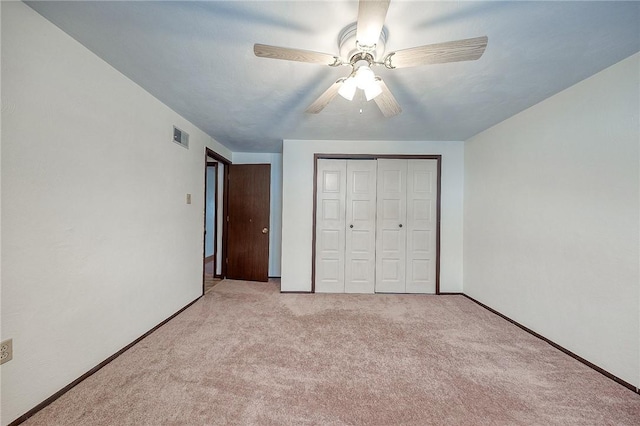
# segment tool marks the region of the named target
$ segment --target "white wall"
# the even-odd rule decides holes
[[[282,219],[282,154],[274,153],[255,153],[233,152],[233,164],[271,164],[270,199],[270,218],[269,241],[269,277],[280,277],[281,273]]]
[[[1,339],[13,338],[14,359],[2,366],[1,424],[11,422],[199,296],[202,291],[202,271],[205,145],[230,158],[232,152],[215,142],[21,2],[2,2],[2,162],[1,166],[2,200],[2,294]],[[190,133],[190,150],[171,142],[173,124]],[[193,204],[186,205],[186,193],[192,193]]]
[[[441,233],[441,255],[440,288],[442,292],[462,292],[462,275],[463,173],[464,155],[462,142],[359,141],[335,141],[285,140],[283,144],[282,265],[282,274],[281,287],[282,291],[311,291],[313,196],[313,185],[314,153],[365,154],[442,154]]]
[[[637,54],[468,140],[465,147],[464,292],[630,383],[640,386],[639,195],[639,62]]]

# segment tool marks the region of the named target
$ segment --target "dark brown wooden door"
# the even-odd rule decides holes
[[[228,211],[227,278],[234,279],[256,281],[268,281],[269,247],[270,179],[270,164],[254,164],[252,165],[230,165],[228,175]]]

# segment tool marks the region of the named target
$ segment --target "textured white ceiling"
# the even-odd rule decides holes
[[[425,140],[464,140],[640,50],[640,2],[547,1],[535,2],[470,1],[466,2],[392,0],[385,24],[389,33],[386,52],[427,44],[488,35],[488,46],[481,60],[393,70],[376,68],[375,72],[383,78],[403,109],[401,115],[385,120],[375,104],[356,97],[351,103],[338,96],[318,115],[305,114],[305,109],[337,79],[348,74],[349,69],[254,57],[252,44],[259,43],[338,54],[338,32],[357,19],[358,1],[272,1],[154,2],[146,1],[26,2],[33,8],[135,82],[234,152],[280,152],[283,139]]]

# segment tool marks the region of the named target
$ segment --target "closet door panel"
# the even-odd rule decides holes
[[[435,293],[436,285],[436,242],[437,216],[436,212],[437,200],[437,160],[408,160],[407,177],[407,220],[406,293]]]
[[[315,292],[324,292],[339,293],[344,292],[345,250],[345,216],[346,208],[345,204],[346,190],[346,160],[335,160],[319,159],[317,164],[316,213],[316,243],[315,266]]]
[[[405,293],[406,262],[405,258],[406,246],[406,188],[407,160],[399,159],[378,159],[377,212],[376,270],[376,281],[375,292],[382,292]]]
[[[345,276],[344,281],[344,291],[350,293],[373,293],[375,285],[375,276],[376,194],[376,160],[347,160],[346,171],[347,179],[346,202]]]

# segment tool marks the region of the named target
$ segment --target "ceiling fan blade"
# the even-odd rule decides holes
[[[318,98],[306,109],[306,113],[316,114],[322,111],[329,103],[338,93],[338,91],[343,83],[345,79],[340,79],[332,85]]]
[[[379,78],[379,83],[382,90],[382,93],[373,99],[385,117],[388,118],[392,117],[401,113],[402,110],[395,98],[390,91],[384,82]]]
[[[311,51],[281,47],[259,44],[254,44],[254,54],[259,57],[313,63],[336,66],[341,64],[341,60],[337,57],[333,55]]]
[[[488,40],[487,36],[473,38],[440,43],[416,47],[393,52],[385,56],[384,63],[387,68],[401,68],[414,66],[452,62],[477,60],[481,57],[485,50]]]
[[[358,12],[357,28],[356,41],[362,46],[373,46],[378,43],[384,23],[389,5],[390,0],[360,0]]]

